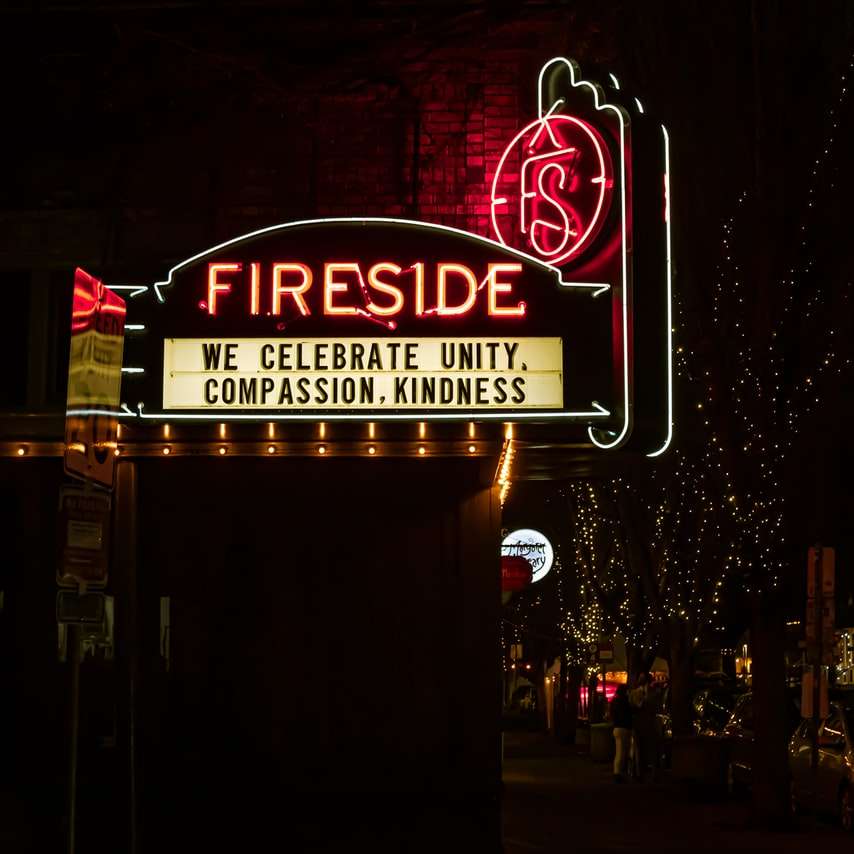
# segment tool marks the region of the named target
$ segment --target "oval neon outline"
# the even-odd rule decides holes
[[[515,248],[506,241],[499,228],[496,216],[496,206],[509,204],[507,197],[496,197],[497,185],[508,155],[524,137],[538,126],[549,130],[547,123],[551,121],[567,121],[576,125],[586,134],[593,143],[599,162],[599,176],[590,179],[590,183],[600,183],[600,191],[596,210],[586,230],[569,251],[555,258],[550,257],[537,253],[545,262],[554,265],[561,263],[580,251],[590,237],[595,226],[600,225],[608,180],[602,146],[593,129],[585,122],[573,116],[551,113],[533,121],[516,134],[507,146],[498,163],[492,185],[490,215],[494,233],[498,241],[507,248]],[[531,238],[533,250],[537,251],[536,246]]]

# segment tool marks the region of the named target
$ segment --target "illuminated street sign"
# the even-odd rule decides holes
[[[123,348],[124,324],[126,310],[125,301],[101,282],[78,268],[75,272],[73,292],[66,414],[65,469],[67,473],[109,489],[113,487],[117,426],[117,414],[119,410]]]
[[[551,542],[541,533],[532,529],[519,529],[507,535],[501,543],[501,557],[522,557],[530,563],[533,571],[531,583],[535,583],[543,579],[551,569],[554,561],[554,552]]]

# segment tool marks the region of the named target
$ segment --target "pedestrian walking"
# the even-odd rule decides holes
[[[635,686],[629,693],[629,697],[632,713],[631,745],[630,752],[631,774],[633,779],[638,780],[642,778],[646,760],[643,728],[641,718],[648,688],[648,677],[646,673],[640,673],[636,679]]]
[[[618,686],[610,707],[610,718],[613,724],[613,734],[615,742],[615,754],[613,766],[614,779],[616,783],[623,783],[626,777],[629,756],[632,727],[632,708],[629,698],[627,686],[623,684]]]

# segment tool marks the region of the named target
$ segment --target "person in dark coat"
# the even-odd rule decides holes
[[[632,720],[633,712],[626,685],[619,685],[611,703],[610,712],[610,717],[613,724],[613,734],[615,742],[615,754],[613,768],[615,782],[622,783],[626,775],[632,729]]]

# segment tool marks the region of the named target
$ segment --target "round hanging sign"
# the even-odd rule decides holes
[[[519,529],[507,535],[502,542],[501,549],[501,557],[522,557],[530,563],[532,568],[531,584],[541,580],[550,570],[554,561],[554,551],[551,543],[542,533],[531,529]]]

